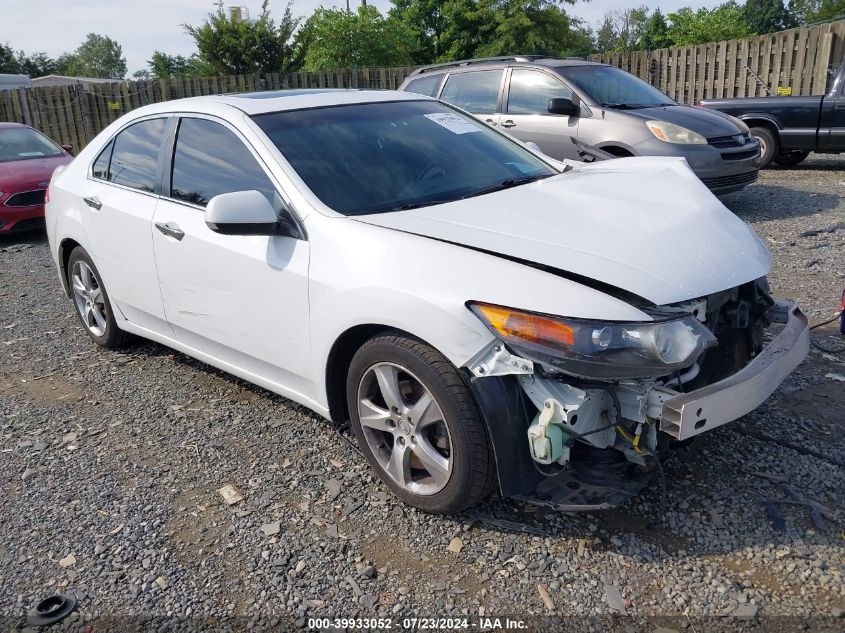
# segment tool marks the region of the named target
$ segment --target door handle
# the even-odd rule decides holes
[[[83,200],[86,204],[88,206],[96,210],[100,210],[102,206],[102,203],[97,196],[91,196],[87,197],[84,197]]]
[[[177,241],[181,241],[185,234],[175,223],[155,223],[156,228],[162,233],[167,236],[175,238]]]
[[[500,124],[502,128],[503,127],[508,128],[515,127],[516,123],[512,120],[506,120]]]
[[[489,118],[485,120],[486,123],[494,127],[498,124],[491,118]]]

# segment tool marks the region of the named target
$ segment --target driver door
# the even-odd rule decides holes
[[[560,80],[549,73],[536,69],[515,67],[511,71],[499,125],[503,130],[521,141],[536,143],[544,153],[553,158],[580,160],[572,140],[577,137],[579,121],[579,117],[549,114],[548,109],[549,101],[554,98],[566,98],[573,99],[573,91]]]
[[[204,207],[213,196],[233,191],[256,190],[265,195],[280,213],[284,205],[279,191],[244,138],[235,129],[216,119],[195,115],[181,117],[165,171],[164,195],[156,208],[152,232],[164,313],[179,341],[205,354],[300,393],[307,387],[302,378],[306,373],[310,346],[307,283],[309,244],[306,240],[283,236],[228,236],[213,231],[205,224]]]

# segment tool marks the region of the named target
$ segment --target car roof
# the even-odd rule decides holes
[[[592,65],[606,65],[601,63],[575,57],[562,58],[530,55],[517,55],[498,57],[469,59],[425,66],[414,71],[411,76],[415,76],[448,72],[457,72],[488,67],[506,67],[514,64],[525,65],[534,65],[552,68]]]
[[[0,129],[5,128],[28,128],[29,126],[23,124],[12,122],[0,122]]]
[[[221,112],[221,106],[235,108],[250,116],[273,112],[362,103],[421,100],[428,98],[410,93],[397,91],[342,89],[326,89],[295,89],[203,96],[167,101],[146,106],[132,111],[138,116],[174,112],[192,112],[212,114]]]

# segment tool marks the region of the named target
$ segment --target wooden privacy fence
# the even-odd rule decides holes
[[[414,67],[395,68],[366,68],[320,72],[272,73],[261,76],[248,75],[141,81],[126,81],[83,85],[82,83],[15,90],[0,90],[0,121],[12,121],[32,125],[58,142],[71,144],[77,149],[84,147],[93,137],[126,112],[145,105],[191,96],[269,90],[305,88],[349,88],[396,89]]]
[[[590,59],[615,65],[649,82],[673,99],[681,103],[693,104],[703,99],[760,96],[767,94],[763,84],[776,95],[780,87],[782,93],[820,95],[826,92],[828,81],[828,69],[842,61],[845,50],[845,20],[789,30],[766,35],[691,46],[682,46],[656,50],[592,55]]]

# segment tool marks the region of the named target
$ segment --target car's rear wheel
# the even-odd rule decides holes
[[[764,168],[772,162],[779,152],[779,140],[776,134],[770,129],[766,127],[750,127],[750,133],[756,138],[760,145],[761,153],[761,160],[760,169]]]
[[[789,151],[779,153],[774,159],[775,163],[781,166],[788,167],[792,167],[796,166],[802,162],[808,157],[809,153],[808,151]]]
[[[378,336],[370,340],[359,349],[351,362],[347,383],[347,399],[353,428],[363,453],[379,476],[402,501],[425,511],[435,513],[457,512],[476,504],[493,492],[497,483],[495,461],[485,427],[464,379],[453,365],[433,348],[419,341],[397,333]]]
[[[113,315],[107,292],[99,272],[87,252],[81,247],[76,247],[70,254],[67,267],[68,273],[68,282],[77,314],[88,335],[100,346],[111,349],[122,347],[131,340],[131,336],[118,328]]]

